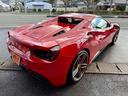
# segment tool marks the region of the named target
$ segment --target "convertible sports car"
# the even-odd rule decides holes
[[[8,49],[11,55],[12,60],[17,64],[23,66],[23,67],[44,77],[50,81],[53,85],[58,86],[64,85],[68,83],[75,83],[79,81],[83,76],[87,68],[87,65],[92,62],[103,49],[109,44],[114,45],[117,39],[119,32],[120,28],[118,24],[116,23],[112,23],[107,21],[101,17],[96,15],[86,14],[75,13],[72,13],[68,14],[60,15],[46,22],[41,22],[36,24],[32,24],[13,29],[8,32],[8,38],[7,43]]]

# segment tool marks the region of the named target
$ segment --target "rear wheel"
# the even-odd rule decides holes
[[[70,68],[67,79],[67,83],[72,84],[73,84],[79,81],[80,79],[81,81],[82,76],[83,78],[84,73],[87,68],[87,65],[89,57],[88,51],[87,53],[85,50],[83,50],[78,53],[80,54],[78,54]]]

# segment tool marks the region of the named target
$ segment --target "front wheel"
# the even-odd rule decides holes
[[[88,58],[89,60],[89,55],[87,51],[83,50],[78,53],[80,54],[78,54],[70,68],[67,79],[67,83],[72,84],[78,82],[80,79],[81,81],[82,76],[83,78],[84,73],[87,68]]]
[[[118,38],[119,34],[119,32],[116,32],[118,33],[114,33],[116,34],[114,35],[112,40],[111,45],[115,45],[116,42]]]

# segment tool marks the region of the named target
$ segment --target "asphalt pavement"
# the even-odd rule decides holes
[[[7,50],[6,42],[7,36],[7,32],[11,29],[5,28],[7,29],[0,29],[0,62],[4,62],[5,60],[9,58],[9,54]]]
[[[40,14],[37,15],[33,14],[35,15],[29,14],[15,14],[7,13],[4,13],[0,14],[0,28],[4,27],[8,28],[6,27],[15,27],[27,24],[41,22],[43,20],[44,21],[48,19],[49,19],[51,18],[47,18],[46,15],[41,15],[43,14],[39,15]]]
[[[8,13],[1,13],[0,16],[0,28],[3,27],[7,27],[5,28],[9,27],[13,27],[20,26],[25,24],[36,23],[41,21],[45,21],[49,19],[54,18],[52,17],[46,18],[48,17],[44,14],[22,14],[18,13],[20,14]],[[120,24],[121,28],[127,28],[128,22],[127,23],[128,18],[106,18],[106,20],[109,20],[111,22],[116,22]]]
[[[27,72],[19,70],[20,71],[8,71],[10,70],[2,71],[1,69],[0,74],[0,96],[127,96],[128,92],[128,77],[127,75],[123,75],[97,74],[86,74],[80,82],[72,86],[65,86],[60,88],[56,88],[52,86],[46,81],[41,79],[42,80],[35,79],[32,75]],[[106,50],[102,52],[102,54],[94,61],[96,62],[115,63],[128,63],[127,55],[128,51],[127,52],[128,46],[127,42],[128,40],[128,31],[127,33],[128,28],[127,27],[128,23],[128,19],[126,18],[121,19],[117,18],[106,18],[109,20],[115,22],[115,21],[120,22],[121,26],[121,29],[119,38],[117,42],[114,46],[106,48]],[[0,26],[1,24],[0,33],[0,64],[9,58],[9,56],[6,45],[7,32],[10,30],[9,26],[19,26],[23,24],[32,23],[37,22],[41,20],[45,20],[49,19],[42,15],[38,16],[30,15],[32,16],[20,15],[10,15],[10,16],[5,14],[3,15],[0,14],[0,18],[4,18],[5,19],[0,19]]]
[[[126,75],[106,75],[98,74],[100,75],[94,74],[88,74],[84,76],[80,82],[72,86],[65,86],[60,88],[56,88],[50,85],[49,84],[49,83],[44,80],[39,80],[35,79],[32,75],[27,73],[28,72],[10,71],[0,71],[0,96],[127,96],[128,92],[128,76]]]

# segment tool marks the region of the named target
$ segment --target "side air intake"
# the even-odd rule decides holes
[[[61,31],[53,35],[53,37],[66,33],[65,32],[64,30]]]
[[[44,26],[36,26],[30,29],[33,29],[31,30],[37,29],[42,27]]]

